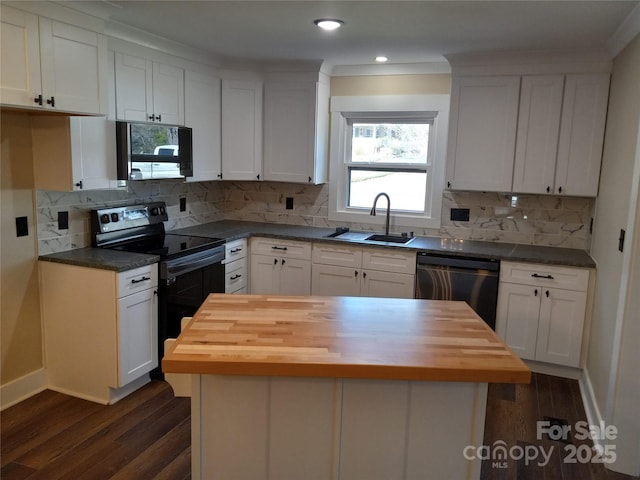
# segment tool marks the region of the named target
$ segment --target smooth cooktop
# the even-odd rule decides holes
[[[171,234],[166,234],[163,236],[159,236],[126,242],[110,248],[115,250],[159,255],[163,258],[173,257],[201,251],[219,246],[225,243],[225,239],[192,236]]]

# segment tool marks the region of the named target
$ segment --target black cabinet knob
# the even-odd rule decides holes
[[[51,107],[55,107],[55,99],[53,96],[46,100],[46,103],[50,105]]]
[[[34,102],[39,105],[42,106],[43,104],[43,98],[41,94],[39,94],[34,98]]]

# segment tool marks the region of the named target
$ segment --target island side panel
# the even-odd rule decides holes
[[[194,375],[192,403],[192,478],[212,480],[234,478],[297,480],[305,478],[352,480],[385,478],[422,479],[433,473],[437,478],[479,479],[480,462],[464,460],[463,450],[466,445],[481,446],[483,438],[487,383],[427,382],[324,379],[307,378]]]

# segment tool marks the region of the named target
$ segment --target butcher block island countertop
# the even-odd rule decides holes
[[[530,370],[464,302],[355,297],[296,297],[292,296],[211,294],[203,304],[162,361],[163,372],[201,374],[410,380],[425,381],[505,383],[530,383]]]

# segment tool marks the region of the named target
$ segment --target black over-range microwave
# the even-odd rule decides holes
[[[119,180],[145,180],[189,177],[193,175],[192,146],[192,129],[187,127],[149,123],[139,123],[116,121],[117,160],[117,172]]]

